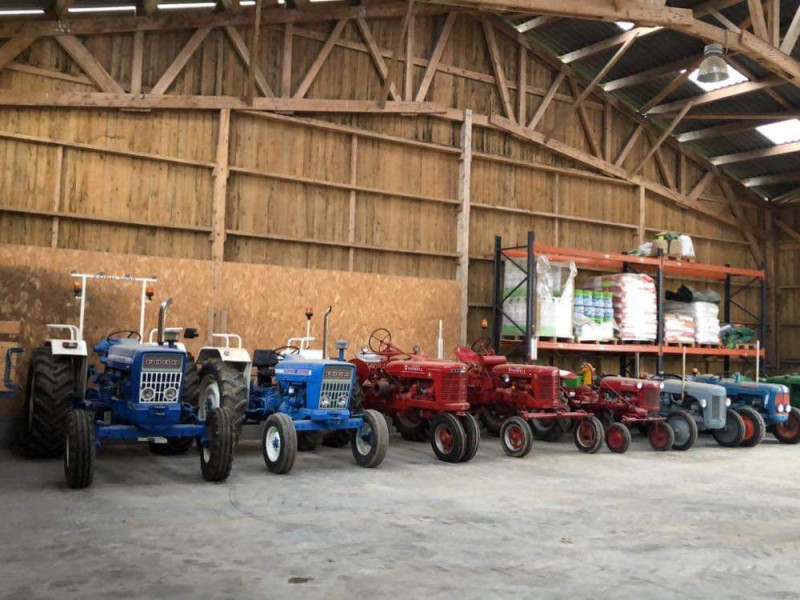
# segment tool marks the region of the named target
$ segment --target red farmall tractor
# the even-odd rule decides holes
[[[594,383],[591,366],[586,365],[584,369],[584,384],[573,387],[564,387],[563,390],[573,410],[584,410],[597,416],[605,427],[605,443],[612,452],[623,453],[627,451],[631,442],[630,425],[646,432],[652,449],[665,452],[673,447],[675,437],[673,429],[659,413],[661,406],[661,382],[623,377],[607,376]],[[562,381],[576,380],[580,377],[574,373],[562,372]],[[576,440],[583,434],[577,427],[575,432]]]
[[[521,458],[531,452],[534,436],[534,429],[548,429],[566,421],[577,421],[576,431],[581,430],[583,435],[574,437],[576,445],[582,452],[595,453],[602,446],[604,437],[603,425],[595,416],[583,410],[572,410],[562,397],[560,386],[559,368],[537,365],[507,363],[506,357],[495,355],[484,346],[473,349],[460,347],[455,350],[455,357],[468,366],[467,379],[468,396],[472,410],[479,415],[491,434],[499,435],[503,449],[509,456]]]
[[[356,376],[362,390],[364,409],[375,409],[390,417],[393,423],[404,439],[421,441],[428,437],[434,452],[440,460],[453,463],[470,461],[476,454],[480,443],[480,430],[478,422],[469,412],[470,407],[467,396],[466,367],[462,363],[420,356],[418,347],[411,353],[405,352],[392,344],[391,333],[385,329],[377,329],[370,334],[368,345],[352,361],[356,366]]]

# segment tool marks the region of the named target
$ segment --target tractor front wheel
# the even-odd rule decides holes
[[[464,429],[466,438],[466,444],[464,453],[459,462],[468,462],[474,458],[478,451],[480,446],[480,425],[477,418],[469,413],[459,419]]]
[[[198,444],[203,479],[212,482],[221,482],[227,479],[232,469],[236,439],[236,430],[233,417],[228,409],[223,407],[213,409],[206,415],[206,431],[207,445]]]
[[[614,453],[626,453],[631,444],[631,433],[627,426],[621,423],[613,423],[605,430],[605,442],[609,450]]]
[[[668,451],[672,448],[675,442],[675,433],[671,426],[665,421],[656,421],[650,425],[648,436],[649,441],[651,446],[654,450],[663,452]]]
[[[604,430],[602,422],[596,416],[590,416],[577,423],[573,431],[574,442],[577,448],[582,452],[591,454],[595,453],[602,447],[604,440]]]
[[[466,433],[463,426],[456,416],[450,413],[440,413],[433,421],[431,429],[430,438],[431,445],[434,452],[439,460],[451,463],[458,463],[466,450]]]
[[[666,422],[671,426],[674,432],[675,440],[672,449],[679,451],[684,451],[688,450],[694,446],[698,437],[698,430],[696,422],[692,415],[686,411],[682,410],[674,410],[669,415]]]
[[[366,468],[373,468],[378,466],[383,462],[388,448],[389,434],[388,426],[382,414],[377,411],[369,409],[363,412],[363,426],[352,435],[351,448],[356,464]]]
[[[743,419],[735,410],[727,409],[726,414],[725,426],[723,428],[715,429],[711,432],[714,438],[720,446],[727,447],[739,447],[744,439],[745,431],[745,427]]]
[[[82,409],[73,409],[66,416],[66,431],[64,451],[64,471],[69,488],[80,489],[89,487],[93,480],[96,453],[95,438],[95,431],[93,414]]]
[[[522,458],[526,456],[531,452],[533,445],[533,433],[528,422],[521,417],[517,416],[513,416],[505,421],[502,426],[500,433],[501,444],[506,454],[515,458]]]
[[[753,408],[745,405],[737,410],[744,423],[744,437],[741,443],[741,447],[754,447],[760,444],[763,439],[766,432],[766,424],[761,414]]]
[[[285,474],[292,470],[295,461],[298,447],[297,433],[293,422],[290,417],[282,413],[275,413],[268,417],[263,428],[262,445],[264,461],[269,471],[278,474]]]
[[[795,407],[791,407],[788,420],[782,423],[776,424],[771,431],[779,442],[787,444],[797,444],[800,440],[800,409]]]

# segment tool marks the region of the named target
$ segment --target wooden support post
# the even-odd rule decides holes
[[[416,19],[413,13],[409,16],[407,36],[406,34],[405,57],[404,86],[404,99],[407,103],[413,101],[414,95],[414,50],[415,28]]]
[[[565,78],[565,73],[560,72],[556,74],[550,87],[538,106],[531,120],[528,124],[529,129],[534,130],[542,119],[546,110],[557,92],[561,84]]]
[[[144,31],[135,31],[133,41],[133,51],[131,69],[131,77],[130,90],[132,95],[137,95],[141,93],[143,61],[144,41]]]
[[[163,95],[169,88],[210,32],[212,27],[204,27],[195,31],[195,32],[151,90],[151,95]]]
[[[457,219],[457,250],[458,254],[457,277],[460,289],[461,301],[461,314],[459,338],[459,344],[467,344],[468,293],[469,249],[470,212],[471,203],[470,199],[471,177],[472,147],[472,110],[466,109],[464,115],[460,136],[461,154],[459,160],[458,197],[460,202]]]
[[[499,48],[497,43],[493,24],[486,16],[482,20],[483,28],[495,79],[496,86],[500,97],[504,113],[508,119],[514,119],[514,112],[507,84]]]
[[[447,16],[441,32],[435,46],[415,98],[415,102],[424,102],[433,79],[452,30],[457,13],[452,10]]]
[[[351,189],[349,195],[348,241],[351,245],[349,249],[348,264],[348,270],[352,272],[354,269],[354,257],[355,249],[351,244],[355,244],[356,208],[356,195],[357,193],[355,189]],[[351,138],[350,173],[350,178],[349,182],[353,186],[357,185],[358,144],[358,136],[352,133]]]
[[[335,45],[339,38],[347,23],[348,19],[339,19],[336,23],[331,33],[323,45],[321,49],[295,93],[293,97],[296,99],[303,99],[305,96]]]
[[[560,176],[558,172],[555,172],[553,179],[553,205],[552,209],[554,215],[559,215],[560,209]],[[561,219],[557,216],[554,220],[554,245],[559,246],[561,242],[560,229],[560,223]]]
[[[412,14],[414,0],[408,0],[407,10],[401,23],[400,32],[395,45],[388,68],[387,74],[382,86],[378,100],[378,105],[383,110],[389,98],[391,89],[394,84],[394,80],[397,69],[398,60],[403,48],[404,40],[408,29],[408,25]]]
[[[776,267],[776,241],[774,215],[765,210],[765,227],[767,232],[764,249],[768,294],[767,314],[769,315],[768,326],[768,342],[766,352],[771,361],[772,370],[778,372],[780,365],[780,347],[779,340],[780,336],[779,321],[779,288],[778,275]]]
[[[612,144],[613,122],[613,108],[607,101],[604,105],[603,118],[603,158],[609,163],[612,159]]]
[[[287,98],[291,96],[292,66],[293,40],[293,23],[289,22],[284,27],[283,47],[282,62],[281,91],[281,96]]]
[[[646,239],[646,199],[645,188],[641,185],[636,188],[638,192],[638,242],[640,245],[644,243]]]
[[[248,65],[248,72],[246,89],[244,96],[246,104],[252,106],[256,93],[256,73],[258,69],[258,60],[260,53],[261,12],[263,4],[262,0],[256,0],[250,49],[250,61]]]
[[[61,200],[64,175],[65,171],[64,166],[64,146],[57,146],[53,170],[53,188],[52,209],[56,214],[60,212],[61,208]],[[60,220],[56,215],[52,220],[51,229],[51,248],[58,248],[58,243]]]
[[[213,275],[213,293],[215,301],[220,297],[222,289],[222,270],[224,259],[226,202],[227,196],[227,186],[229,174],[229,151],[231,111],[227,109],[222,109],[219,114],[219,121],[215,165],[213,173],[214,180],[213,185],[213,203],[212,212],[213,216],[212,249]]]
[[[522,126],[526,126],[526,109],[527,87],[527,48],[522,44],[518,44],[518,61],[517,106],[518,110],[517,121]]]

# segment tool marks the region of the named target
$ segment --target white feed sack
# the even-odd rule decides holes
[[[665,301],[665,311],[688,316],[693,318],[695,326],[695,342],[699,344],[710,344],[714,345],[720,343],[720,333],[719,308],[717,304],[708,302],[689,302]]]
[[[612,292],[616,332],[618,339],[625,341],[655,341],[658,327],[656,287],[652,277],[640,274],[622,273],[591,278],[590,283],[596,291]]]

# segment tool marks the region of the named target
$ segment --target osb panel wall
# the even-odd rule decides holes
[[[398,346],[410,348],[417,343],[427,352],[435,355],[439,319],[443,321],[445,345],[448,349],[456,345],[459,319],[458,288],[454,281],[278,267],[270,265],[225,264],[222,275],[222,298],[212,298],[212,267],[210,261],[202,261],[0,245],[0,320],[22,321],[22,345],[29,351],[47,338],[47,323],[78,323],[78,303],[72,293],[71,271],[159,277],[154,300],[148,307],[146,330],[157,326],[157,306],[167,297],[174,298],[167,322],[171,326],[199,327],[201,335],[198,340],[187,341],[188,348],[196,354],[209,332],[209,306],[216,305],[227,312],[227,331],[240,334],[248,349],[285,345],[287,338],[305,333],[305,308],[312,307],[316,314],[314,333],[321,339],[323,310],[331,304],[334,309],[331,320],[331,353],[334,339],[350,340],[350,355],[365,344],[371,331],[382,326],[390,329]],[[91,345],[111,331],[122,328],[138,328],[139,286],[131,283],[90,282],[88,286],[85,337]],[[16,401],[0,411],[17,411],[21,405]]]

